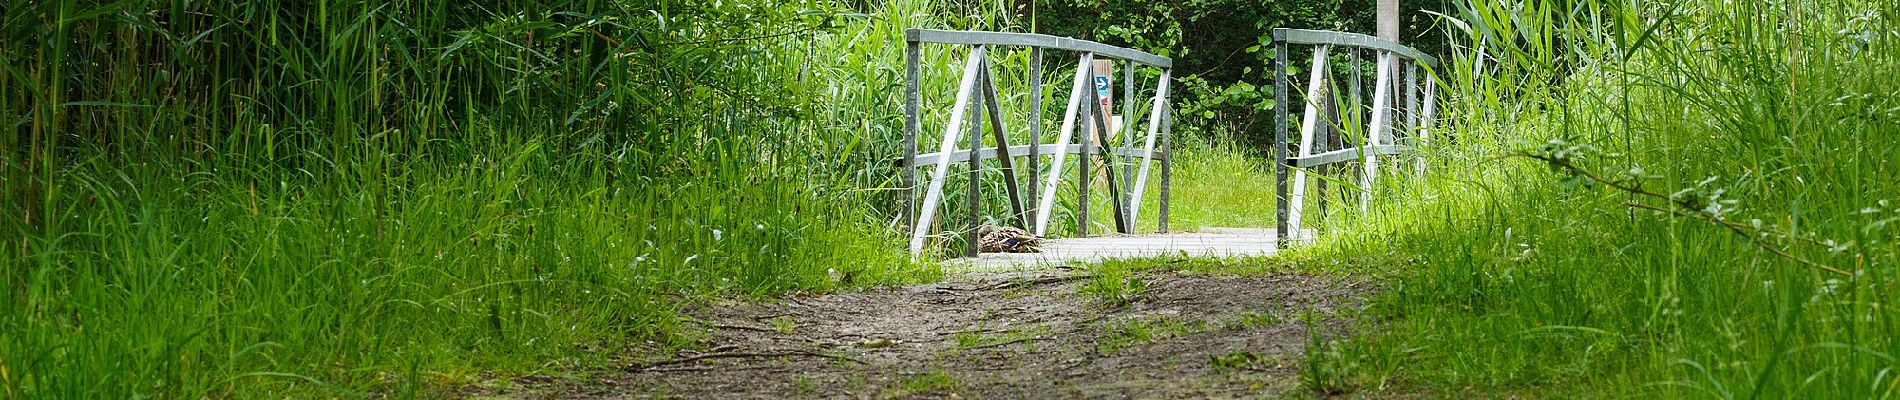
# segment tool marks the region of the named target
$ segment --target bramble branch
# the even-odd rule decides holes
[[[1520,151],[1504,157],[1522,157],[1542,161],[1575,177],[1581,178],[1589,182],[1601,184],[1617,190],[1641,196],[1663,200],[1668,203],[1669,207],[1661,207],[1634,201],[1624,202],[1627,207],[1661,212],[1676,216],[1693,218],[1713,224],[1748,239],[1766,251],[1777,256],[1794,261],[1808,267],[1843,276],[1852,276],[1851,272],[1822,264],[1794,254],[1761,238],[1770,233],[1778,237],[1800,241],[1816,246],[1831,247],[1826,243],[1813,239],[1775,232],[1722,219],[1719,214],[1704,210],[1700,203],[1700,198],[1683,196],[1679,197],[1650,191],[1641,187],[1635,179],[1623,180],[1607,179],[1587,169],[1575,165],[1568,157],[1525,151]]]

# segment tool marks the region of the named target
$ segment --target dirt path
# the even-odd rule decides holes
[[[600,373],[587,380],[516,379],[519,385],[495,395],[512,398],[1221,398],[1270,396],[1297,389],[1295,364],[1311,337],[1301,315],[1318,316],[1324,331],[1333,332],[1343,323],[1333,315],[1361,304],[1365,287],[1320,277],[1292,275],[1241,277],[1158,272],[1135,275],[1145,289],[1120,299],[1106,299],[1084,288],[1096,278],[1075,272],[1049,271],[1034,273],[971,275],[943,283],[819,296],[785,298],[777,302],[712,304],[691,313],[707,326],[706,351],[646,356],[627,370]]]

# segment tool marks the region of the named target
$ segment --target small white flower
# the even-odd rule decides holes
[[[713,237],[715,241],[723,239],[722,238],[722,231],[718,229],[713,229],[711,232]]]

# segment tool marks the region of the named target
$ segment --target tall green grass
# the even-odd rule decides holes
[[[1174,143],[1169,232],[1190,232],[1205,228],[1255,228],[1270,227],[1274,224],[1272,212],[1274,189],[1271,161],[1242,149],[1238,143],[1189,134],[1176,136]],[[1151,174],[1137,221],[1142,234],[1154,228],[1159,214],[1159,165]]]
[[[11,1],[6,3],[0,69],[0,146],[0,278],[0,398],[429,396],[494,371],[513,373],[603,365],[628,348],[658,349],[699,345],[674,313],[699,298],[934,279],[936,268],[908,262],[892,225],[894,173],[888,165],[901,131],[901,30],[912,26],[979,27],[1000,23],[989,7],[896,0],[852,8],[825,1],[701,2],[697,1],[313,2]],[[954,64],[948,53],[932,53],[932,65]]]
[[[1435,396],[1514,395],[1541,397],[1740,398],[1892,398],[1900,396],[1900,309],[1893,304],[1900,264],[1900,182],[1892,178],[1900,171],[1900,95],[1890,81],[1900,66],[1900,4],[1893,2],[1731,2],[1515,1],[1462,2],[1446,22],[1462,40],[1443,71],[1449,101],[1440,141],[1428,148],[1434,172],[1427,179],[1383,179],[1393,200],[1374,212],[1328,221],[1342,233],[1296,257],[1372,257],[1407,261],[1390,272],[1394,284],[1373,306],[1381,316],[1334,355],[1352,376],[1335,386],[1372,393],[1423,393]],[[1571,164],[1592,175],[1686,202],[1674,203],[1607,187],[1561,165]],[[1509,155],[1521,152],[1549,156],[1563,150],[1562,164]],[[1837,276],[1798,259],[1849,272]],[[1732,231],[1709,219],[1740,225]],[[1642,207],[1678,210],[1675,216]]]

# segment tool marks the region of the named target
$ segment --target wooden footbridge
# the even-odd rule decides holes
[[[907,194],[903,206],[912,257],[922,257],[933,241],[964,241],[961,263],[992,267],[1180,254],[1222,256],[1264,255],[1316,234],[1300,226],[1311,196],[1324,213],[1329,198],[1357,197],[1360,209],[1368,208],[1383,159],[1405,156],[1428,137],[1435,114],[1436,59],[1408,47],[1362,34],[1278,28],[1272,32],[1276,61],[1274,152],[1277,157],[1273,208],[1275,227],[1213,229],[1171,234],[1168,224],[1172,173],[1172,60],[1155,54],[1083,40],[1036,34],[912,29],[907,31],[904,154],[896,161]],[[922,61],[924,45],[948,45],[965,50],[956,93],[946,116],[936,118],[943,130],[929,138],[937,151],[918,154],[924,133]],[[1043,58],[1051,51],[1067,52],[1076,62],[1060,124],[1052,140],[1043,134]],[[1049,239],[1040,253],[994,254],[978,252],[975,228],[986,222],[1018,227]],[[1090,194],[1105,187],[1109,198],[1113,235],[1091,236]],[[995,58],[1020,61],[1026,96],[1002,96]],[[965,221],[951,228],[938,214],[946,205],[946,184],[962,174]],[[1137,229],[1149,177],[1159,171],[1152,232]],[[1290,92],[1295,77],[1288,72],[1295,50],[1311,56],[1303,92]],[[1113,72],[1119,65],[1122,114],[1113,115]],[[1326,196],[1326,181],[1354,183],[1336,196]],[[1028,111],[1013,119],[1005,110],[1025,97]],[[986,199],[1007,204],[1000,216],[985,213]],[[1305,107],[1294,122],[1288,106],[1297,94]],[[1308,174],[1356,175],[1356,179],[1309,179]],[[1070,221],[1060,232],[1051,229],[1052,218]],[[1361,63],[1369,57],[1376,66],[1369,75]],[[1413,169],[1422,174],[1426,164],[1417,158]],[[1010,130],[1012,120],[1022,121],[1023,131]],[[1074,183],[1073,191],[1061,192],[1065,179]],[[1072,154],[1077,167],[1064,169]],[[1143,90],[1141,78],[1153,79]]]

